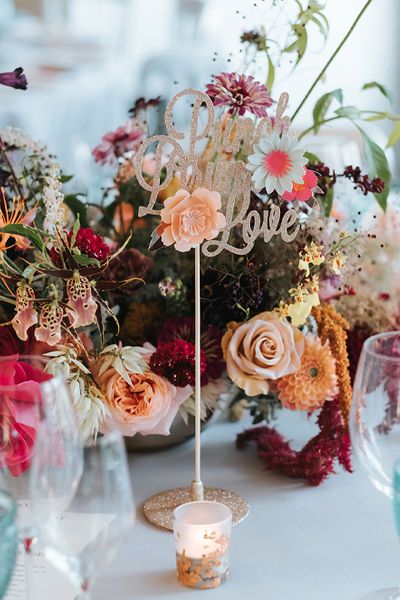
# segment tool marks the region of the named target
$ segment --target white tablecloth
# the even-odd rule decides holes
[[[350,475],[341,471],[317,488],[265,471],[253,448],[242,451],[235,450],[234,437],[247,423],[234,424],[222,422],[211,426],[203,433],[203,479],[206,484],[229,488],[243,495],[251,505],[249,517],[234,529],[232,543],[231,578],[222,587],[204,592],[208,597],[223,600],[264,599],[271,600],[355,600],[363,593],[397,584],[400,579],[400,545],[397,541],[390,502],[375,490],[360,469]],[[101,574],[94,588],[93,600],[192,599],[198,592],[179,586],[175,574],[175,559],[172,534],[154,528],[145,521],[142,510],[143,500],[158,491],[189,484],[192,478],[193,446],[192,442],[159,453],[130,455],[131,473],[138,510],[137,521],[116,560]],[[285,418],[285,432],[292,439],[299,439],[298,420]]]

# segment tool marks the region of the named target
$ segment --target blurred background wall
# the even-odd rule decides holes
[[[0,72],[23,65],[29,80],[29,92],[24,93],[4,88],[0,89],[0,126],[13,125],[21,127],[37,139],[42,140],[60,158],[66,172],[74,172],[79,183],[90,187],[98,175],[89,152],[104,133],[116,127],[126,118],[127,110],[138,96],[153,96],[161,94],[166,100],[185,86],[203,87],[213,73],[240,67],[239,38],[242,31],[269,24],[272,15],[267,8],[267,0],[0,0]],[[361,92],[362,83],[375,80],[387,85],[394,92],[396,112],[400,112],[400,43],[397,32],[400,15],[400,0],[375,0],[345,47],[299,116],[296,126],[310,124],[312,106],[321,93],[340,87],[344,89],[346,103],[376,110],[387,110],[387,102],[377,91]],[[327,58],[348,29],[365,0],[326,0],[331,32],[325,48],[316,28],[310,42],[311,52],[294,75],[289,64],[282,70],[275,87],[276,93],[285,90],[290,93],[291,107],[295,108]],[[384,125],[370,125],[372,136],[384,146]],[[353,136],[351,125],[340,125],[339,135]],[[264,79],[266,66],[261,62],[253,67]],[[399,156],[389,153],[392,166],[397,159],[396,176],[400,171]],[[276,0],[276,5],[288,5],[288,0]],[[322,144],[332,133],[327,129]]]

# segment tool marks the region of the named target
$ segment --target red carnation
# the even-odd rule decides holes
[[[108,256],[110,252],[110,249],[101,236],[95,234],[92,228],[80,228],[77,233],[74,246],[79,249],[81,253],[91,258],[95,258],[102,263]],[[50,255],[55,265],[61,267],[62,263],[60,255],[60,249],[53,247],[50,250]],[[67,240],[70,244],[73,235],[73,231],[69,231],[67,235]]]
[[[80,250],[84,254],[89,257],[94,258],[102,262],[107,258],[110,252],[110,249],[101,236],[95,234],[92,228],[80,228],[77,233],[74,246]],[[68,241],[72,238],[73,232],[68,232]]]
[[[177,387],[183,387],[195,384],[195,347],[193,343],[180,339],[174,339],[173,341],[164,343],[159,343],[157,349],[150,359],[150,367],[155,373],[164,377]],[[207,367],[207,362],[205,354],[201,349],[201,370],[202,376],[205,372]]]
[[[201,340],[202,351],[206,357],[207,369],[202,378],[202,385],[207,385],[209,376],[212,379],[218,379],[224,371],[225,367],[221,347],[222,332],[210,323],[207,327],[202,327]],[[171,317],[165,321],[158,337],[158,343],[166,342],[176,339],[183,339],[193,344],[195,340],[195,325],[193,317]]]

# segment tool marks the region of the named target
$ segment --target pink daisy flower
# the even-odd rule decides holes
[[[282,196],[286,192],[290,192],[293,188],[293,184],[303,184],[303,179],[305,172],[305,165],[308,161],[304,156],[304,150],[298,146],[297,139],[286,134],[279,135],[274,133],[269,137],[261,138],[258,144],[254,144],[254,153],[248,157],[248,161],[246,168],[253,173],[252,178],[256,192],[264,188],[269,195],[275,191]]]
[[[303,177],[303,183],[293,183],[292,191],[288,192],[288,191],[283,194],[283,199],[287,201],[292,201],[296,200],[301,201],[307,201],[313,197],[314,191],[317,186],[318,182],[318,178],[314,171],[306,169],[305,173]]]
[[[228,113],[243,115],[248,111],[258,117],[262,117],[267,115],[266,109],[272,105],[273,101],[266,87],[252,77],[243,74],[239,75],[235,73],[222,73],[214,77],[214,82],[206,85],[206,92],[213,102],[214,106],[229,106]]]

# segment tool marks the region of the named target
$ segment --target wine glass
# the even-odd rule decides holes
[[[365,469],[370,480],[377,489],[389,498],[393,498],[393,480],[394,466],[400,455],[400,405],[398,400],[400,396],[400,332],[386,332],[371,337],[364,343],[354,384],[350,426],[352,444],[361,466]],[[373,592],[363,597],[363,600],[400,600],[400,588],[389,588]]]
[[[89,600],[90,590],[94,578],[102,566],[113,559],[119,547],[123,542],[134,519],[134,508],[125,447],[121,434],[115,430],[95,440],[91,445],[84,448],[84,464],[81,478],[74,496],[60,514],[56,489],[52,502],[46,504],[46,490],[51,487],[52,473],[47,461],[40,461],[40,452],[47,452],[45,441],[36,459],[37,468],[33,483],[34,492],[39,500],[43,512],[47,518],[40,519],[39,535],[47,557],[55,566],[69,575],[80,591],[79,600]]]
[[[16,511],[16,507],[15,503],[7,492],[0,490],[0,600],[6,592],[12,574],[15,562],[18,541],[17,530],[15,525]]]
[[[30,550],[35,537],[36,514],[32,502],[32,489],[31,482],[36,453],[42,437],[48,435],[52,442],[52,450],[46,457],[47,462],[57,466],[58,478],[58,497],[63,496],[65,505],[74,493],[82,470],[82,450],[78,428],[67,386],[61,375],[49,375],[44,371],[47,360],[43,357],[14,355],[0,358],[0,488],[6,489],[17,503],[17,524],[19,541],[23,545],[25,553],[24,557],[27,597],[30,592],[31,561]],[[45,493],[52,493],[49,488]]]

